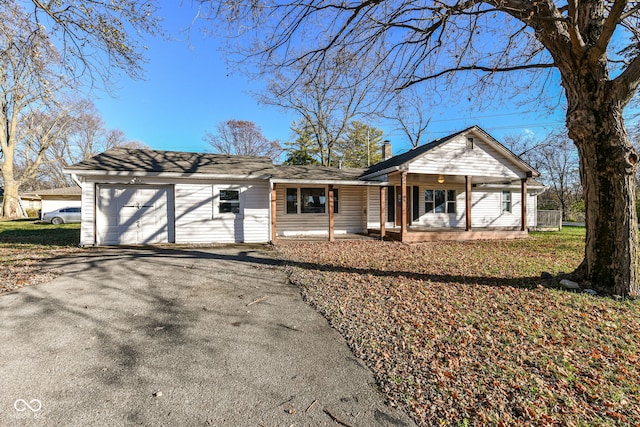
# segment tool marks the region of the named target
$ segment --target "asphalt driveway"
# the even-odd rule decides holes
[[[329,327],[326,320],[305,304],[266,248],[243,246],[232,248],[196,249],[93,249],[48,263],[48,267],[62,269],[64,274],[48,284],[25,288],[0,296],[0,425],[133,425],[294,426],[339,425],[357,426],[414,425],[406,415],[386,405],[369,370],[351,354],[341,336]]]

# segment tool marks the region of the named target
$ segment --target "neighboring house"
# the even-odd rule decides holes
[[[38,190],[26,192],[20,196],[23,201],[28,200],[34,202],[39,199],[40,205],[38,208],[43,212],[50,212],[54,210],[66,207],[81,207],[82,188],[76,185],[69,187]],[[33,204],[32,208],[36,206]]]
[[[297,166],[275,165],[267,158],[116,148],[69,167],[66,171],[82,183],[82,220],[81,245],[106,245],[160,243],[267,242],[289,236],[326,236],[332,241],[336,234],[371,233],[408,242],[446,239],[525,238],[528,229],[536,226],[537,195],[544,188],[533,180],[539,173],[477,126],[465,130],[385,160],[367,169],[341,169],[316,166]],[[384,146],[386,157],[390,155],[390,146]]]

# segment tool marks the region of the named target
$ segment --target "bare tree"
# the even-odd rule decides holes
[[[564,94],[568,134],[578,149],[581,179],[585,194],[587,235],[584,260],[573,275],[606,293],[640,296],[640,262],[638,248],[638,230],[635,206],[635,174],[639,157],[629,141],[622,112],[640,85],[640,5],[636,2],[621,0],[608,1],[602,0],[558,2],[551,0],[526,1],[514,0],[457,1],[446,3],[425,1],[418,4],[411,0],[353,2],[338,0],[304,0],[293,2],[235,0],[217,4],[216,13],[224,14],[229,25],[237,29],[234,36],[247,35],[257,27],[255,43],[247,44],[265,71],[296,65],[303,70],[322,69],[331,52],[348,46],[350,51],[385,59],[377,63],[357,65],[386,69],[398,88],[438,79],[445,86],[471,89],[480,103],[493,102],[508,86],[520,92],[528,91],[532,98],[542,98],[550,86]],[[308,46],[302,53],[291,46]],[[478,92],[496,83],[495,90]],[[560,78],[548,79],[550,71]]]
[[[13,218],[21,216],[23,211],[19,208],[18,190],[22,179],[15,174],[15,150],[20,140],[26,141],[27,148],[36,153],[35,163],[22,172],[28,174],[33,174],[50,139],[51,132],[61,125],[61,116],[47,122],[39,122],[36,118],[44,108],[56,108],[53,99],[55,93],[64,83],[57,75],[57,67],[60,59],[56,50],[42,27],[26,19],[21,7],[4,4],[0,8],[0,79],[0,149],[3,160],[1,170],[4,187],[3,216]],[[22,139],[18,136],[19,122],[24,119],[25,123],[22,129],[32,128],[33,133],[27,136],[23,131]]]
[[[147,47],[142,44],[142,38],[146,35],[154,36],[161,34],[160,19],[157,15],[157,7],[154,0],[93,0],[89,2],[82,0],[61,0],[53,1],[31,0],[32,7],[29,11],[28,20],[46,25],[52,38],[59,42],[64,68],[68,76],[83,80],[89,79],[87,83],[92,84],[98,81],[109,83],[115,76],[114,71],[119,70],[134,78],[142,77],[145,60],[144,53]],[[16,0],[4,0],[10,5],[24,2]]]
[[[21,214],[18,204],[18,191],[21,181],[32,179],[55,129],[61,127],[64,114],[64,106],[56,105],[54,101],[60,91],[80,82],[92,85],[99,80],[106,84],[113,79],[115,70],[120,70],[133,77],[141,77],[144,47],[138,42],[143,34],[157,34],[159,30],[158,21],[152,1],[143,0],[97,0],[89,3],[81,0],[68,0],[48,1],[32,0],[30,9],[21,0],[8,0],[0,3],[0,148],[2,156],[2,176],[4,187],[3,216],[15,217]],[[25,157],[20,179],[16,177],[14,159],[18,136],[18,123],[23,116],[26,121],[23,130],[29,129],[34,132],[27,138],[23,133],[22,138],[31,154]],[[28,119],[44,113],[49,119],[58,112],[62,115],[48,124],[53,127],[47,129],[45,123],[29,122]],[[56,49],[49,36],[54,38],[60,50]],[[46,108],[51,108],[47,114],[42,110]]]
[[[64,169],[73,164],[81,161],[114,147],[147,148],[142,142],[128,140],[124,132],[118,129],[107,129],[103,120],[92,101],[83,99],[67,102],[68,107],[69,125],[53,136],[54,140],[45,152],[43,157],[41,166],[38,172],[38,182],[30,183],[32,188],[52,187],[59,187],[72,184],[69,176],[64,173]]]
[[[563,219],[567,220],[567,215],[570,214],[574,204],[582,198],[582,188],[580,182],[578,154],[576,148],[570,141],[565,132],[552,132],[546,137],[544,142],[539,145],[539,149],[535,151],[537,169],[542,173],[542,177],[543,183],[548,187],[552,197],[556,200],[563,214]]]
[[[401,131],[411,144],[413,148],[418,147],[426,134],[431,118],[429,114],[427,102],[427,94],[417,92],[417,86],[411,86],[393,96],[388,108],[384,114],[384,117],[391,120],[397,124],[397,130]]]
[[[343,49],[326,58],[324,62],[314,69],[294,66],[293,71],[288,73],[284,69],[277,72],[276,76],[269,82],[267,89],[260,97],[260,102],[295,112],[300,115],[315,143],[321,164],[325,166],[335,166],[335,147],[353,119],[364,115],[371,110],[375,79],[371,76],[363,75],[355,65],[360,59],[354,54]]]
[[[266,156],[276,161],[283,152],[278,142],[274,140],[268,140],[262,133],[261,128],[251,121],[237,120],[228,120],[217,124],[217,133],[207,133],[203,139],[212,146],[215,153],[246,156]]]

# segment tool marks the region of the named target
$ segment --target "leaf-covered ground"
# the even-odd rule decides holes
[[[583,231],[579,229],[560,233],[534,233],[530,239],[517,241],[443,242],[408,245],[390,242],[367,241],[311,242],[283,241],[278,244],[279,255],[287,261],[292,281],[301,287],[304,297],[321,312],[346,339],[354,352],[371,367],[390,402],[407,410],[420,425],[560,425],[575,426],[608,425],[640,425],[640,303],[567,292],[541,286],[540,272],[570,272],[581,261],[584,245]]]
[[[73,251],[80,250],[76,248],[62,248],[40,247],[32,245],[0,245],[0,294],[12,291],[22,287],[44,283],[53,279],[59,274],[54,270],[46,268],[46,259],[52,258]]]
[[[40,223],[32,219],[22,220],[0,221],[0,294],[12,291],[22,287],[48,282],[58,275],[55,271],[46,268],[46,260],[67,253],[80,250],[77,247],[79,240],[79,224],[69,224],[55,225]]]

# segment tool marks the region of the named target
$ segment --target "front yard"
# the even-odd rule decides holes
[[[541,286],[540,272],[570,272],[581,261],[584,244],[584,228],[567,228],[561,233],[532,233],[530,239],[513,241],[445,242],[406,245],[392,242],[364,241],[315,242],[283,241],[276,246],[279,256],[286,261],[291,280],[299,286],[306,300],[316,307],[345,338],[354,353],[369,365],[390,402],[408,411],[420,425],[556,425],[579,426],[606,425],[640,425],[640,303],[573,293]],[[54,226],[27,221],[0,221],[0,293],[51,280],[56,273],[40,267],[47,258],[78,250],[79,225]]]
[[[445,242],[411,245],[388,242],[363,241],[317,242],[279,242],[279,255],[286,260],[292,281],[300,286],[305,298],[321,312],[346,339],[356,355],[366,361],[391,402],[409,411],[418,423],[425,426],[440,425],[639,425],[640,419],[640,304],[541,287],[540,272],[570,272],[580,262],[584,245],[584,228],[567,228],[561,233],[533,233],[529,240],[455,243]]]
[[[24,220],[0,221],[0,294],[14,290],[24,286],[37,284],[46,282],[55,277],[55,273],[49,270],[40,268],[40,263],[47,259],[61,254],[78,250],[80,224],[69,224],[55,225],[39,223],[32,219]]]

